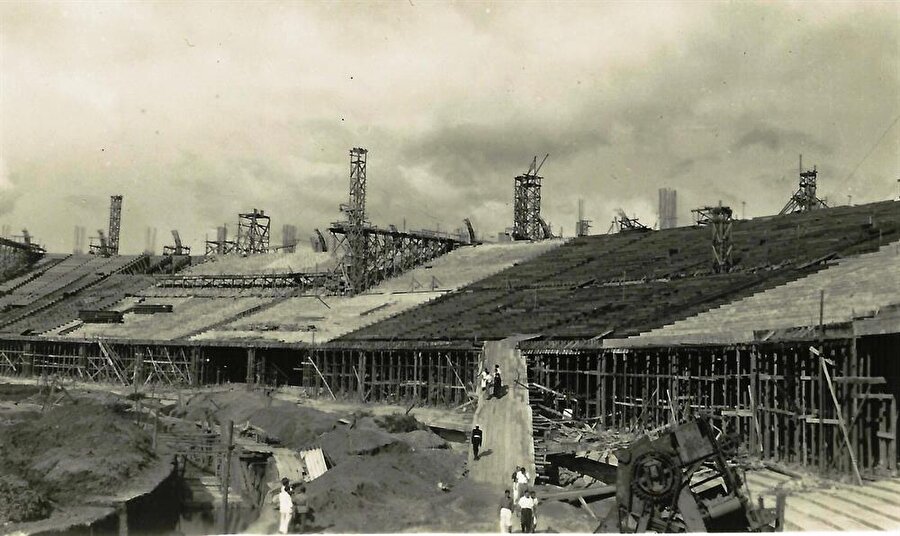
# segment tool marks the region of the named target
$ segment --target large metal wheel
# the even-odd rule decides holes
[[[681,473],[678,465],[669,455],[659,452],[648,452],[639,456],[634,463],[634,471],[631,486],[633,494],[647,502],[655,504],[664,503],[671,500],[672,495],[679,489]]]

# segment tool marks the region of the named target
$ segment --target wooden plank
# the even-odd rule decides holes
[[[336,397],[319,369],[315,363],[310,356],[307,356],[308,361],[314,368],[318,375],[318,376],[325,385],[334,400],[336,400]]]
[[[587,498],[598,497],[606,498],[614,496],[616,492],[616,486],[612,485],[574,490],[569,490],[545,493],[541,494],[540,500],[558,500],[562,501],[569,500],[582,500]]]
[[[836,396],[829,372],[826,366],[824,356],[820,355],[811,346],[810,350],[818,355],[822,372],[827,382],[828,386],[838,417],[838,423],[843,434],[857,481],[859,485],[864,484],[861,477],[852,444],[850,442],[850,438],[841,415],[841,408]]]
[[[846,383],[864,384],[879,385],[887,383],[886,378],[882,377],[856,376],[854,377],[835,377],[832,381],[839,384]]]

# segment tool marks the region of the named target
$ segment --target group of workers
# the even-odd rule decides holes
[[[520,521],[521,531],[525,533],[534,533],[536,524],[535,509],[538,502],[534,489],[528,489],[529,477],[524,467],[517,467],[512,476],[512,494],[510,489],[506,489],[500,505],[500,532],[512,533],[513,513],[517,513]],[[485,393],[485,398],[500,398],[502,394],[502,378],[499,364],[495,364],[493,376],[486,367],[481,374],[481,388]],[[483,442],[483,431],[476,424],[471,434],[474,461],[479,459],[479,452]]]
[[[500,368],[499,364],[495,364],[495,367],[493,375],[489,372],[488,368],[485,368],[481,375],[481,387],[485,394],[486,398],[490,398],[492,394],[494,398],[500,398],[502,395],[502,381]]]
[[[302,483],[297,483],[291,484],[288,478],[282,478],[281,483],[281,490],[275,499],[277,502],[280,515],[278,532],[281,534],[287,534],[292,528],[292,521],[296,522],[298,532],[304,532],[306,527],[306,520],[309,509],[305,487]]]
[[[500,532],[511,533],[513,513],[517,511],[520,521],[520,525],[522,533],[534,533],[536,524],[535,508],[538,502],[534,489],[528,489],[529,477],[524,467],[517,467],[512,476],[512,497],[509,489],[505,490],[504,497],[501,502],[500,509]]]

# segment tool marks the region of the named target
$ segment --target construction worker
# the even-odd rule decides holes
[[[305,487],[302,483],[297,483],[292,486],[292,498],[294,515],[294,519],[298,527],[299,532],[304,532],[309,508],[308,507],[308,500]]]
[[[529,483],[529,476],[524,467],[519,467],[516,475],[516,479],[515,500],[517,501],[525,495],[526,489]]]
[[[479,426],[475,425],[474,429],[472,431],[471,435],[471,439],[474,457],[474,461],[479,459],[479,450],[483,441],[483,433]]]
[[[501,501],[500,508],[500,533],[512,533],[512,518],[514,505],[513,500],[510,495],[510,490],[506,489],[504,495],[504,497]]]
[[[535,528],[534,508],[537,502],[533,491],[529,493],[525,492],[518,502],[518,505],[520,509],[520,520],[521,528],[523,533],[533,533]]]
[[[288,534],[289,526],[293,513],[293,502],[290,490],[291,490],[289,480],[286,478],[282,478],[282,486],[278,496],[278,502],[280,515],[279,526],[279,534]]]

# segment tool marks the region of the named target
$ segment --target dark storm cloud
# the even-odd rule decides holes
[[[691,208],[722,200],[736,206],[746,200],[748,216],[775,213],[796,187],[796,154],[820,168],[820,191],[838,200],[851,191],[857,203],[893,194],[900,167],[900,127],[887,128],[900,113],[900,9],[895,3],[526,3],[411,3],[123,4],[3,4],[0,8],[0,75],[5,82],[0,105],[0,201],[8,211],[2,222],[34,229],[51,248],[67,249],[72,225],[103,226],[109,194],[124,193],[123,249],[142,249],[144,227],[178,228],[191,245],[200,246],[205,233],[255,206],[272,215],[275,228],[290,222],[309,232],[338,218],[337,206],[346,200],[349,147],[369,148],[369,211],[374,222],[450,228],[468,216],[488,235],[511,224],[512,178],[525,171],[533,155],[551,154],[543,169],[545,218],[571,229],[579,197],[586,200],[589,218],[608,223],[617,207],[654,222],[657,187],[677,187],[681,220],[686,222]]]
[[[734,150],[741,150],[755,145],[759,145],[772,151],[779,151],[787,148],[793,150],[799,148],[809,148],[821,153],[828,153],[832,150],[826,143],[822,143],[812,139],[809,135],[801,131],[771,127],[757,127],[746,132],[730,147]]]
[[[479,123],[469,123],[439,126],[422,136],[408,142],[403,148],[401,154],[405,161],[426,166],[436,175],[451,179],[454,184],[464,188],[483,184],[484,180],[497,174],[512,175],[525,172],[533,156],[537,154],[539,162],[545,154],[551,154],[554,160],[565,160],[608,144],[607,135],[601,131],[601,125],[573,125],[563,133],[558,131],[557,125],[550,125],[536,118],[531,122],[521,119],[489,124]]]

